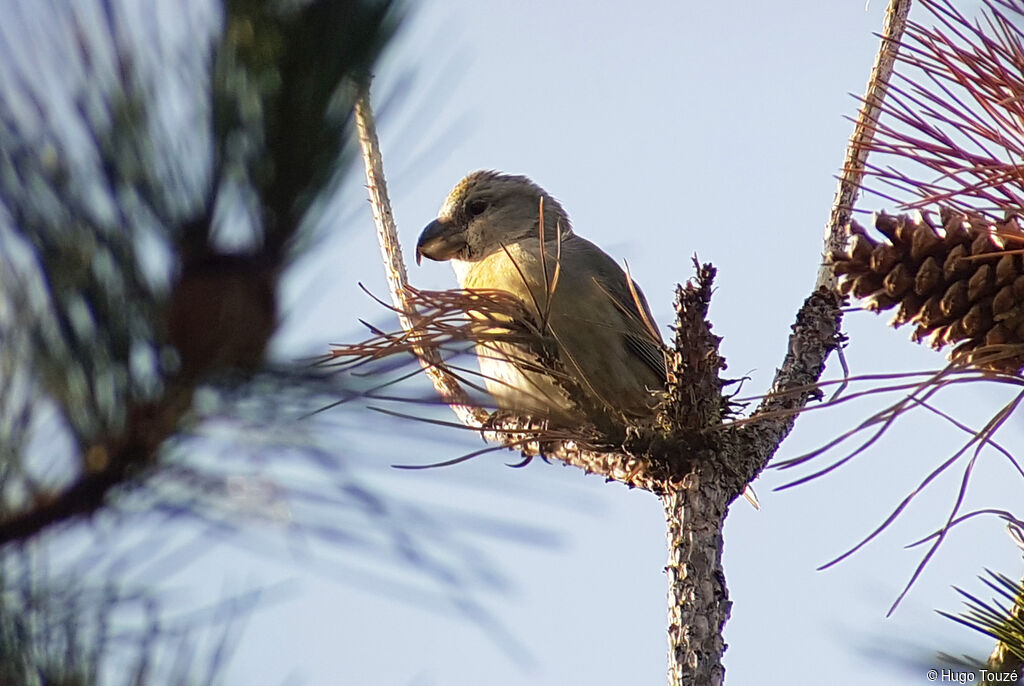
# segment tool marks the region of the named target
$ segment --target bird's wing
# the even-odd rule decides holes
[[[665,361],[662,342],[645,296],[637,284],[631,281],[623,269],[599,247],[587,240],[574,235],[561,245],[561,261],[564,274],[576,280],[588,280],[614,307],[618,315],[610,320],[620,322],[625,348],[650,370],[659,383],[663,383],[666,376]]]
[[[650,391],[664,386],[666,375],[662,344],[646,301],[638,287],[631,288],[624,271],[614,260],[592,243],[577,236],[569,236],[558,246],[551,240],[542,261],[537,239],[520,241],[507,246],[472,265],[461,280],[465,288],[495,288],[510,292],[533,312],[555,340],[566,368],[586,390],[607,407],[633,414],[643,414],[650,405]]]

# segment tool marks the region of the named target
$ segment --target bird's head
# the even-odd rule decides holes
[[[478,171],[470,174],[457,184],[447,197],[436,219],[425,227],[418,240],[416,250],[417,264],[423,256],[438,261],[454,259],[464,261],[477,261],[525,238],[538,236],[540,202],[543,198],[545,233],[545,241],[555,241],[560,231],[562,240],[572,235],[569,219],[561,205],[541,188],[524,176],[508,175],[493,171]]]

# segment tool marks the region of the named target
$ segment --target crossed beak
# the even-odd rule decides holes
[[[455,225],[438,220],[434,220],[426,226],[420,235],[416,247],[416,262],[419,266],[422,257],[437,261],[445,261],[457,256],[466,246],[464,231]]]

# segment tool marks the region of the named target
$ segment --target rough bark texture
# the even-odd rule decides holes
[[[717,349],[721,339],[713,334],[707,317],[715,271],[710,265],[702,266],[694,283],[677,288],[674,348],[669,359],[668,397],[659,419],[667,434],[679,436],[686,451],[655,456],[658,462],[666,462],[685,472],[667,481],[663,498],[667,524],[668,562],[666,568],[668,583],[668,684],[697,684],[720,685],[725,678],[721,659],[725,649],[722,630],[730,609],[722,566],[722,528],[729,503],[738,495],[735,479],[731,485],[720,478],[721,433],[717,430],[728,407],[723,398],[721,372],[726,366]]]
[[[881,34],[882,42],[876,55],[860,111],[846,149],[843,169],[833,201],[830,217],[825,230],[823,255],[827,256],[844,248],[846,241],[845,227],[851,218],[854,205],[860,191],[868,157],[877,131],[879,119],[897,58],[912,3],[912,0],[889,0]],[[818,273],[817,285],[832,288],[835,284],[835,278],[829,265],[823,260]]]
[[[669,553],[666,569],[669,588],[668,592],[669,684],[697,684],[718,686],[724,682],[724,670],[721,659],[726,647],[722,631],[731,609],[721,561],[723,540],[722,529],[731,494],[713,481],[702,482],[699,468],[676,489],[662,497],[668,525],[667,541]]]
[[[840,299],[831,291],[822,287],[806,299],[793,324],[782,366],[777,370],[771,390],[748,420],[736,423],[738,442],[752,451],[748,454],[736,454],[735,458],[739,461],[739,471],[752,474],[751,479],[765,466],[761,461],[769,458],[792,428],[798,413],[810,400],[821,398],[821,392],[816,385],[824,369],[826,358],[840,342]]]
[[[620,435],[610,436],[592,427],[552,430],[519,417],[489,417],[479,408],[471,408],[457,383],[428,351],[420,358],[433,383],[467,426],[478,429],[485,438],[521,451],[526,456],[541,455],[659,495],[665,504],[668,527],[669,629],[669,684],[721,684],[724,678],[722,628],[728,617],[730,605],[721,566],[723,520],[730,504],[762,469],[792,427],[796,415],[809,399],[819,396],[816,386],[827,356],[839,341],[840,310],[837,297],[827,289],[816,290],[803,306],[794,325],[785,360],[766,399],[750,418],[729,422],[730,400],[723,392],[725,364],[718,352],[720,338],[713,333],[707,317],[715,274],[713,266],[696,264],[696,278],[677,289],[675,335],[668,359],[668,389],[653,425],[625,427]],[[367,144],[377,144],[365,90],[357,115],[367,166],[379,168],[367,173],[375,203],[387,201],[379,155],[366,150]],[[398,246],[388,212],[377,214],[386,254],[393,255]],[[393,297],[397,308],[403,309],[404,272],[388,263]],[[403,325],[415,329],[412,317],[404,317]]]
[[[717,686],[725,680],[722,658],[726,647],[721,633],[731,608],[721,562],[724,518],[731,503],[762,470],[790,430],[800,409],[820,393],[815,385],[824,368],[826,357],[838,342],[840,314],[838,298],[824,288],[810,297],[798,313],[782,368],[778,370],[772,391],[748,420],[723,424],[721,418],[728,412],[727,399],[722,396],[718,370],[725,365],[718,354],[718,338],[712,335],[706,321],[707,303],[699,295],[710,296],[711,280],[698,280],[699,286],[677,299],[677,330],[674,362],[690,360],[674,373],[688,382],[675,388],[671,407],[689,406],[674,419],[681,432],[677,445],[686,446],[687,454],[652,456],[653,462],[674,464],[685,472],[672,472],[661,486],[667,521],[668,562],[669,648],[668,683],[672,686],[692,685]],[[689,388],[702,388],[708,392],[690,395]]]
[[[390,293],[404,331],[414,331],[416,326],[407,293],[408,280],[396,227],[388,196],[380,147],[370,98],[369,85],[367,81],[355,85],[360,90],[354,106],[355,124],[364,161],[367,189],[369,194]],[[446,371],[436,350],[421,349],[417,355],[426,374],[442,398],[449,404],[460,421],[467,425],[480,427],[486,420],[489,414],[481,408],[473,406],[467,394],[452,375]]]
[[[525,456],[542,455],[659,495],[665,506],[668,533],[669,627],[669,685],[716,686],[724,682],[722,630],[731,608],[721,563],[722,527],[730,504],[762,470],[792,428],[797,415],[808,401],[821,397],[817,384],[829,353],[839,344],[841,313],[830,268],[821,269],[813,291],[797,315],[782,364],[766,397],[751,417],[729,422],[730,408],[721,373],[725,366],[707,316],[715,269],[699,265],[695,281],[677,290],[675,340],[670,355],[667,393],[654,426],[626,427],[621,436],[612,438],[595,434],[591,427],[579,427],[579,432],[549,431],[518,418],[482,421],[480,414],[468,411],[454,381],[440,368],[430,376],[440,394],[450,402],[464,424],[480,430],[484,437],[521,451]],[[826,254],[841,245],[863,171],[866,156],[911,1],[891,0],[878,56],[855,133],[851,139],[826,238]],[[403,273],[392,285],[396,307],[402,308]],[[383,191],[383,171],[367,171],[373,187]],[[365,155],[368,165],[381,163],[379,153]],[[429,371],[436,366],[424,357],[423,365]],[[372,126],[372,120],[364,117],[360,127]],[[393,234],[394,226],[387,226],[381,234]],[[362,136],[366,143],[376,136]]]

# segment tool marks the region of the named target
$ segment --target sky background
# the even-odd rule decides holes
[[[720,269],[711,315],[732,375],[749,377],[747,393],[764,392],[781,358],[795,311],[809,292],[819,264],[821,238],[853,116],[877,47],[885,3],[846,2],[643,3],[631,9],[585,2],[446,2],[418,3],[378,73],[379,130],[400,237],[408,252],[452,186],[467,172],[486,167],[529,176],[563,202],[578,232],[631,266],[667,336],[674,284],[689,277],[694,253]],[[477,544],[507,585],[474,593],[508,635],[484,629],[457,613],[420,609],[401,599],[324,580],[309,581],[299,599],[261,611],[250,621],[234,670],[237,683],[267,682],[275,674],[299,674],[312,684],[662,684],[665,659],[664,525],[658,499],[561,466],[535,462],[524,470],[509,470],[512,454],[496,453],[443,471],[379,474],[387,488],[477,516],[541,527],[554,545],[519,545],[481,538]],[[928,661],[932,650],[987,655],[991,642],[933,613],[960,608],[952,584],[983,593],[975,578],[987,565],[1015,577],[1021,560],[998,522],[969,523],[954,534],[893,617],[885,616],[922,554],[902,547],[941,525],[960,476],[943,477],[891,529],[853,558],[826,572],[814,570],[868,534],[963,436],[925,415],[898,426],[879,445],[832,476],[790,491],[773,492],[790,474],[770,470],[755,484],[763,510],[736,502],[726,524],[724,566],[734,607],[726,630],[728,683],[926,684],[923,667],[899,665],[900,658]],[[331,284],[314,307],[296,307],[295,325],[278,342],[281,351],[352,338],[355,318],[379,318],[382,312],[356,285],[386,293],[367,207],[339,222],[336,248],[325,247],[305,269],[305,277]],[[942,357],[907,343],[907,333],[886,331],[881,318],[855,313],[845,320],[851,343],[846,353],[853,373],[936,368]],[[480,445],[462,432],[374,420],[374,429],[416,437],[374,444],[391,461],[429,463],[460,455]],[[875,402],[807,415],[779,453],[782,459],[810,450],[880,407]],[[1006,503],[1019,485],[1002,461],[983,458],[969,503]],[[975,386],[948,403],[968,423],[988,416],[1001,399],[997,390]],[[447,264],[409,268],[418,287],[443,288],[456,284]],[[363,190],[348,188],[342,207],[358,206]],[[887,206],[867,197],[864,210]]]
[[[690,277],[693,254],[720,270],[710,315],[733,377],[746,376],[745,394],[764,393],[784,353],[790,325],[817,274],[823,232],[850,129],[877,47],[885,3],[842,0],[777,3],[642,2],[631,8],[582,1],[418,2],[380,66],[374,86],[391,197],[414,286],[452,288],[455,278],[447,264],[412,265],[411,248],[453,185],[468,172],[485,167],[529,176],[562,202],[578,232],[630,266],[667,338],[675,284]],[[658,498],[540,459],[517,471],[513,453],[492,453],[453,467],[423,471],[395,471],[390,464],[425,464],[453,458],[482,446],[473,433],[391,418],[349,405],[326,413],[310,425],[365,488],[389,502],[388,516],[365,526],[401,525],[427,552],[426,572],[395,557],[317,543],[296,546],[286,523],[265,536],[199,539],[203,555],[164,581],[168,595],[188,606],[254,585],[279,589],[244,622],[226,684],[478,685],[663,684],[666,646],[664,520]],[[794,475],[769,469],[755,484],[762,510],[735,502],[726,523],[724,564],[733,610],[725,633],[727,683],[923,684],[935,650],[985,656],[992,642],[934,614],[960,608],[953,584],[986,596],[976,576],[988,566],[1016,578],[1021,557],[998,522],[976,520],[955,530],[893,617],[885,616],[923,553],[903,547],[941,526],[960,481],[959,470],[940,478],[880,538],[834,569],[814,571],[870,533],[929,470],[958,448],[965,435],[923,412],[896,425],[880,443],[832,475],[783,493],[772,490]],[[358,167],[324,217],[323,242],[293,269],[284,286],[285,323],[273,346],[277,359],[293,359],[364,337],[358,319],[387,323],[387,313],[359,287],[384,297],[387,287]],[[944,358],[907,342],[908,332],[884,329],[883,318],[856,312],[844,320],[852,374],[939,368]],[[816,448],[881,407],[878,399],[805,415],[778,454],[780,460]],[[1019,503],[1019,482],[1002,459],[986,453],[976,470],[966,507]],[[976,427],[1006,399],[999,387],[963,386],[943,407]],[[1009,448],[1022,445],[1021,430],[1011,426],[1003,434]],[[890,206],[869,196],[858,207],[871,210]],[[404,405],[391,408],[431,415],[431,409]],[[841,373],[832,358],[827,375]],[[408,396],[426,388],[412,382]],[[152,568],[139,578],[161,578]]]
[[[418,3],[378,73],[379,130],[395,214],[407,255],[451,187],[468,171],[486,167],[529,176],[564,203],[577,231],[631,266],[667,336],[674,285],[691,275],[690,256],[713,262],[720,270],[711,315],[732,375],[749,377],[745,392],[763,393],[782,357],[794,313],[808,293],[819,265],[820,244],[853,115],[871,67],[884,11],[883,2],[696,3],[645,2],[625,12],[620,5],[579,2],[445,2]],[[399,599],[317,580],[297,600],[254,616],[233,673],[241,683],[294,669],[313,684],[635,684],[664,682],[665,645],[664,525],[658,499],[561,466],[536,462],[522,470],[509,470],[512,454],[495,453],[443,471],[380,474],[387,487],[479,516],[510,520],[546,529],[556,545],[518,545],[482,540],[478,544],[508,586],[475,594],[508,634],[499,638],[456,613],[421,610]],[[996,521],[973,522],[955,532],[892,618],[885,615],[920,559],[921,551],[902,547],[939,527],[959,483],[959,472],[941,479],[891,529],[851,559],[828,571],[814,570],[867,535],[963,437],[935,418],[920,415],[894,428],[880,444],[835,474],[790,491],[772,492],[791,475],[769,469],[756,483],[762,510],[737,501],[726,522],[724,566],[734,607],[725,632],[727,683],[925,684],[924,667],[900,665],[901,658],[929,663],[933,651],[987,655],[991,642],[933,613],[960,608],[953,584],[984,593],[975,577],[987,566],[1014,576],[1020,573],[1020,557]],[[308,265],[303,278],[331,284],[312,309],[306,299],[293,327],[278,342],[282,350],[352,338],[354,319],[381,317],[380,308],[358,290],[357,281],[379,295],[386,292],[368,209],[339,221],[336,248],[325,247]],[[861,313],[846,317],[852,373],[936,368],[944,359],[883,327],[884,319]],[[391,461],[430,463],[459,455],[480,445],[462,432],[375,421],[374,428],[417,437],[375,445]],[[880,407],[877,401],[806,415],[778,454],[783,459],[814,448]],[[1007,503],[1020,486],[1003,461],[983,457],[968,503]],[[963,390],[945,406],[975,426],[1001,403],[999,389],[977,386]],[[410,265],[412,284],[430,289],[456,284],[448,264]],[[346,189],[346,209],[361,202],[362,188]],[[291,631],[290,654],[269,657]],[[1021,441],[1020,430],[1009,428],[1007,442]],[[869,196],[862,209],[887,207]]]

